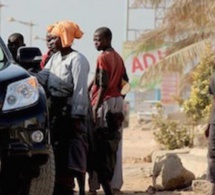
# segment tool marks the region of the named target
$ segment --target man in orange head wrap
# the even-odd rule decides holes
[[[50,43],[57,52],[53,54],[43,69],[38,73],[33,74],[38,78],[38,81],[47,89],[50,96],[50,125],[52,134],[51,138],[55,154],[56,172],[56,178],[54,195],[71,195],[73,192],[73,187],[70,182],[77,176],[79,186],[79,195],[85,195],[85,177],[87,166],[88,145],[87,138],[87,128],[86,124],[89,107],[90,106],[88,94],[88,86],[87,86],[89,70],[89,63],[85,56],[75,50],[73,50],[71,46],[75,38],[80,39],[83,34],[79,27],[76,23],[69,21],[62,21],[48,27],[47,32],[50,36]]]

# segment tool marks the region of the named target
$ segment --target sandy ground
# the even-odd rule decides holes
[[[146,192],[148,188],[152,185],[152,178],[144,173],[143,169],[146,170],[152,166],[150,162],[145,162],[144,158],[146,158],[155,150],[160,148],[154,139],[153,130],[149,130],[147,126],[144,127],[137,124],[136,116],[131,116],[130,121],[129,128],[125,128],[123,134],[123,171],[124,183],[121,191],[125,194],[136,194],[140,195],[140,194],[144,195],[151,194]],[[180,191],[168,192],[157,192],[154,194],[167,195],[193,195],[194,193],[190,191]]]
[[[132,115],[130,118],[129,128],[124,128],[123,133],[123,178],[124,182],[120,194],[131,195],[147,195],[151,194],[145,191],[152,185],[152,178],[149,176],[145,176],[143,169],[146,170],[153,165],[149,162],[145,162],[144,158],[150,155],[154,150],[159,149],[159,145],[155,142],[153,134],[153,130],[150,130],[146,125],[145,127],[138,125],[136,116]],[[193,191],[166,191],[164,192],[157,192],[153,194],[160,195],[194,195]],[[102,190],[99,190],[98,193],[100,195],[104,194]],[[88,187],[86,183],[86,191],[88,191]]]

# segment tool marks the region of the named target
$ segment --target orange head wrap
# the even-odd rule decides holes
[[[52,35],[59,36],[61,39],[62,47],[67,47],[71,46],[75,38],[80,39],[82,37],[83,33],[80,29],[78,25],[76,23],[69,21],[63,21],[59,22],[56,22],[55,24],[48,26],[47,31],[49,33]]]

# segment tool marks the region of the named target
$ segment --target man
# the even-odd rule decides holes
[[[213,102],[210,116],[209,121],[209,123],[206,130],[206,136],[208,139],[208,146],[207,163],[208,161],[207,175],[206,179],[211,183],[211,193],[210,191],[209,195],[215,195],[215,102],[214,104],[215,100],[213,97]],[[215,74],[213,74],[210,80],[209,89],[209,94],[213,96],[214,98],[215,94]]]
[[[17,53],[18,49],[22,46],[25,46],[24,39],[23,35],[19,33],[14,33],[10,35],[8,39],[8,43],[7,45],[15,61],[17,62]]]
[[[96,30],[94,34],[94,40],[95,46],[97,50],[102,52],[97,58],[95,78],[94,79],[89,86],[90,95],[93,112],[93,118],[95,127],[103,127],[107,126],[106,117],[107,112],[110,111],[114,113],[119,112],[123,113],[123,99],[124,97],[121,93],[124,81],[128,82],[128,78],[124,64],[124,63],[121,57],[114,49],[111,44],[112,38],[112,33],[110,29],[106,27],[101,27]],[[119,191],[121,188],[123,183],[122,176],[122,139],[118,146],[117,156],[117,160],[114,175],[111,182],[111,186],[113,190]],[[94,191],[97,189],[93,189],[90,181],[90,191],[96,192]],[[118,130],[121,131],[121,128]],[[91,181],[91,175],[90,178]]]

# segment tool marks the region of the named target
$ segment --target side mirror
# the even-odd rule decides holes
[[[20,65],[21,66],[27,70],[29,69],[33,69],[34,71],[38,71],[42,68],[40,68],[40,63],[42,59],[42,54],[39,48],[35,47],[27,47],[23,46],[19,48],[17,52],[17,60]]]

